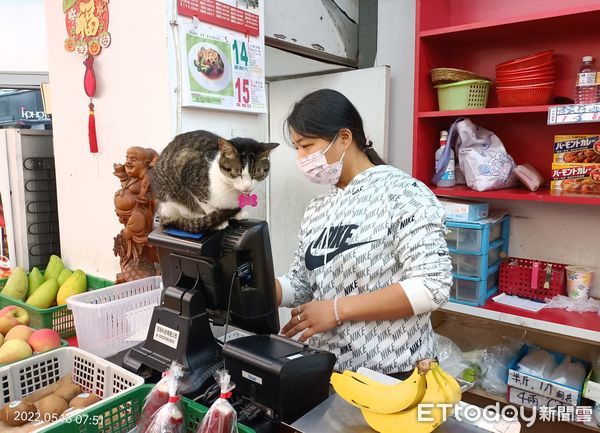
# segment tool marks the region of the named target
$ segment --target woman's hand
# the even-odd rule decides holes
[[[282,328],[281,333],[290,339],[302,331],[303,333],[299,338],[299,342],[304,342],[309,338],[318,333],[329,331],[337,326],[334,310],[333,300],[325,300],[321,301],[312,301],[292,309],[292,317],[288,323]]]

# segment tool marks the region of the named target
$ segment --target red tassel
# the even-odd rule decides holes
[[[94,108],[94,104],[90,101],[89,108],[88,130],[89,136],[89,144],[91,153],[98,153],[98,148],[96,132],[95,119]]]

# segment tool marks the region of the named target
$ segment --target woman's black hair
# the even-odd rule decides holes
[[[373,143],[366,138],[363,125],[363,121],[357,109],[343,94],[331,89],[321,89],[308,94],[295,104],[284,125],[288,136],[289,128],[293,128],[301,136],[321,138],[329,141],[333,140],[339,131],[344,128],[350,130],[354,139],[359,147],[374,165],[385,165],[386,163],[373,148]]]

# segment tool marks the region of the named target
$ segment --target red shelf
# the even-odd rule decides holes
[[[569,335],[587,340],[600,341],[600,317],[594,312],[583,313],[571,312],[560,309],[544,309],[536,313],[496,303],[490,299],[484,306],[478,307],[468,306],[452,302],[448,303],[442,308],[447,311],[495,320],[504,323],[528,327],[533,329],[565,335]]]
[[[481,109],[433,111],[420,112],[416,115],[420,118],[436,118],[447,117],[470,116],[497,115],[523,114],[532,113],[542,113],[547,114],[550,105],[538,105],[534,106],[506,107],[485,108]]]
[[[491,200],[495,199],[500,200],[533,201],[539,202],[558,203],[589,205],[600,205],[600,196],[594,195],[556,195],[550,192],[550,188],[545,188],[532,192],[524,188],[515,188],[481,192],[475,191],[463,185],[450,188],[442,188],[430,185],[429,186],[436,196],[470,198],[484,200]]]
[[[531,33],[531,27],[536,25],[541,22],[546,24],[551,27],[555,26],[559,27],[574,20],[580,20],[590,18],[584,16],[587,14],[600,11],[600,4],[594,4],[575,6],[559,10],[552,10],[515,17],[505,17],[497,19],[468,23],[423,30],[418,34],[422,38],[451,35],[465,33],[465,36],[473,37],[476,34],[488,33],[491,32],[496,34],[502,27],[506,27],[506,31],[515,31],[517,27],[522,27],[523,31],[528,28]]]
[[[510,314],[542,321],[596,332],[600,332],[600,318],[597,313],[591,312],[585,313],[571,312],[560,309],[544,309],[536,313],[496,303],[490,299],[484,306],[479,308],[506,314]]]

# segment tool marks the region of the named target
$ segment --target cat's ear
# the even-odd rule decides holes
[[[226,157],[227,158],[232,158],[237,157],[238,153],[233,144],[226,140],[222,138],[219,138],[218,141],[219,148],[222,156]]]
[[[261,150],[259,154],[259,158],[267,158],[272,150],[279,146],[279,143],[259,143],[260,148]]]

